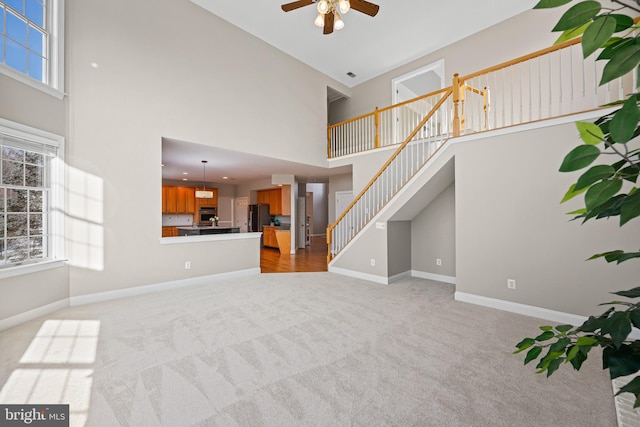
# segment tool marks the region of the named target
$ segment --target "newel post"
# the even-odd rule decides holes
[[[380,126],[380,113],[377,106],[376,106],[374,114],[375,134],[375,148],[380,148],[380,134],[379,130]]]
[[[453,103],[453,137],[460,136],[460,127],[461,127],[459,111],[460,92],[459,81],[459,76],[456,72],[453,77],[452,87]]]
[[[327,264],[329,264],[331,260],[331,253],[332,233],[332,229],[331,225],[328,225],[326,231],[326,242],[328,247],[327,254]]]

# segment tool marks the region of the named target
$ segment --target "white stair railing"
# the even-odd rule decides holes
[[[438,95],[439,100],[435,103],[433,109],[421,119],[403,143],[358,196],[333,225],[329,226],[327,230],[328,256],[329,261],[350,242],[354,237],[424,165],[452,134],[450,123],[452,122],[452,92],[450,88]]]

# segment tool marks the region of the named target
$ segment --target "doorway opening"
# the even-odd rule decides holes
[[[445,68],[444,59],[441,59],[411,72],[398,77],[392,80],[392,103],[395,105],[441,89],[445,86]],[[401,143],[404,139],[404,135],[400,135],[399,119],[400,109],[394,107],[394,127],[393,134],[395,143]]]

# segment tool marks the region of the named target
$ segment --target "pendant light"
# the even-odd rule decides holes
[[[203,166],[203,190],[196,190],[195,195],[196,198],[213,198],[213,192],[211,191],[207,191],[206,188],[206,177],[205,172],[207,160],[202,160]]]

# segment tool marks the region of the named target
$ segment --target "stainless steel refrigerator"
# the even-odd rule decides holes
[[[263,225],[269,225],[271,217],[270,215],[269,204],[256,204],[252,205],[249,205],[248,214],[248,232],[263,232]]]

